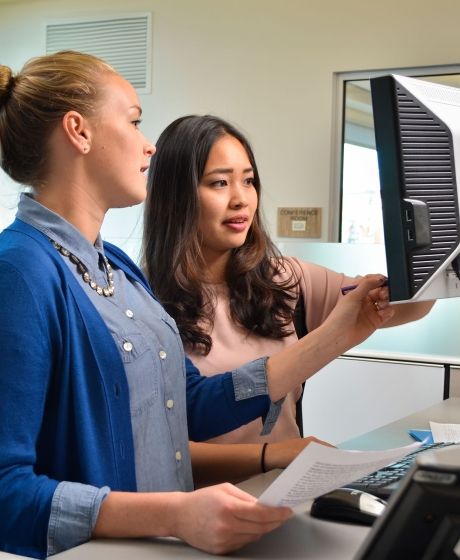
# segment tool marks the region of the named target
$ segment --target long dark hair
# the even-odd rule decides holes
[[[186,349],[208,354],[213,344],[209,334],[214,318],[214,299],[212,291],[205,281],[206,266],[202,255],[198,230],[199,209],[198,188],[211,148],[218,139],[225,135],[233,136],[244,146],[253,169],[255,189],[260,196],[260,179],[252,149],[245,136],[229,123],[214,116],[197,116],[191,115],[177,119],[162,132],[156,144],[157,150],[151,161],[148,182],[148,192],[145,206],[142,260],[147,277],[156,295],[176,322]],[[293,332],[289,328],[292,318],[295,291],[298,281],[291,266],[281,256],[269,238],[261,221],[260,213],[258,208],[245,242],[241,247],[233,249],[226,269],[226,282],[228,286],[231,318],[248,330],[261,336],[282,339]],[[284,280],[273,277],[284,273]]]

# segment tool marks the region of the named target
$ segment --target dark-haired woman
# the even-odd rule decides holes
[[[270,434],[264,435],[260,418],[212,441],[222,442],[272,442],[300,436],[295,416],[296,402],[300,395],[301,383],[330,361],[358,342],[351,324],[344,321],[340,309],[351,294],[342,298],[341,287],[357,281],[328,269],[291,258],[281,257],[265,231],[259,210],[260,178],[253,152],[245,136],[228,122],[213,116],[186,116],[171,123],[158,138],[156,153],[151,161],[144,225],[144,267],[154,292],[177,323],[187,352],[202,374],[211,376],[216,372],[234,368],[262,356],[271,356],[267,369],[270,394],[274,401],[287,395],[276,424]],[[393,317],[384,326],[394,325],[421,317],[431,308],[431,303],[398,306]],[[292,320],[299,294],[303,295],[306,311],[305,320],[309,333],[298,346]],[[370,299],[379,309],[385,309],[388,296],[386,287],[370,293]]]

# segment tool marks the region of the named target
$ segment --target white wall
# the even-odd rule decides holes
[[[440,402],[443,395],[444,374],[442,366],[419,364],[397,363],[339,358],[329,364],[306,382],[302,405],[304,435],[313,435],[333,444],[339,444],[348,440]]]
[[[10,1],[0,0],[0,62],[19,70],[28,57],[44,53],[44,24],[48,19],[95,16],[144,11],[153,12],[153,93],[141,97],[144,113],[144,132],[154,140],[169,122],[182,114],[210,112],[231,120],[245,130],[253,143],[260,168],[264,188],[263,205],[274,239],[277,206],[321,206],[324,210],[322,240],[327,240],[331,173],[331,119],[333,103],[333,74],[338,71],[455,63],[460,60],[460,44],[458,40],[458,22],[460,18],[460,3],[455,0],[390,0],[380,3],[363,0],[154,0],[80,0],[74,2],[58,0]],[[109,218],[106,230],[111,239],[132,236],[127,248],[138,246],[140,209],[133,209]]]

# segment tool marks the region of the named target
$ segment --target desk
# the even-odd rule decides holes
[[[310,560],[347,560],[353,558],[369,529],[365,527],[314,519],[307,514],[300,514],[288,521],[285,525],[265,536],[260,540],[230,555],[234,560],[264,559]],[[138,560],[176,559],[208,559],[214,556],[196,550],[181,542],[173,539],[118,540],[117,539],[93,541],[52,557],[59,560],[124,560],[131,558]],[[460,398],[451,398],[429,408],[358,437],[342,443],[339,447],[351,449],[372,449],[401,446],[413,440],[406,433],[409,428],[428,428],[430,420],[442,422],[460,423]],[[255,477],[239,485],[243,489],[257,496],[281,471],[273,471]]]
[[[391,423],[341,443],[337,446],[344,449],[370,450],[385,449],[406,445],[415,441],[408,435],[408,430],[412,428],[421,429],[430,429],[429,421],[433,421],[443,423],[460,423],[460,398],[449,398],[435,405]]]

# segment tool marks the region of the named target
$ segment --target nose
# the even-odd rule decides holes
[[[153,156],[156,151],[156,146],[147,141],[146,145],[144,147],[144,154],[149,157]]]
[[[248,206],[247,198],[246,193],[246,189],[243,185],[234,185],[234,188],[232,190],[232,196],[230,202],[230,206],[233,208],[242,208]]]

